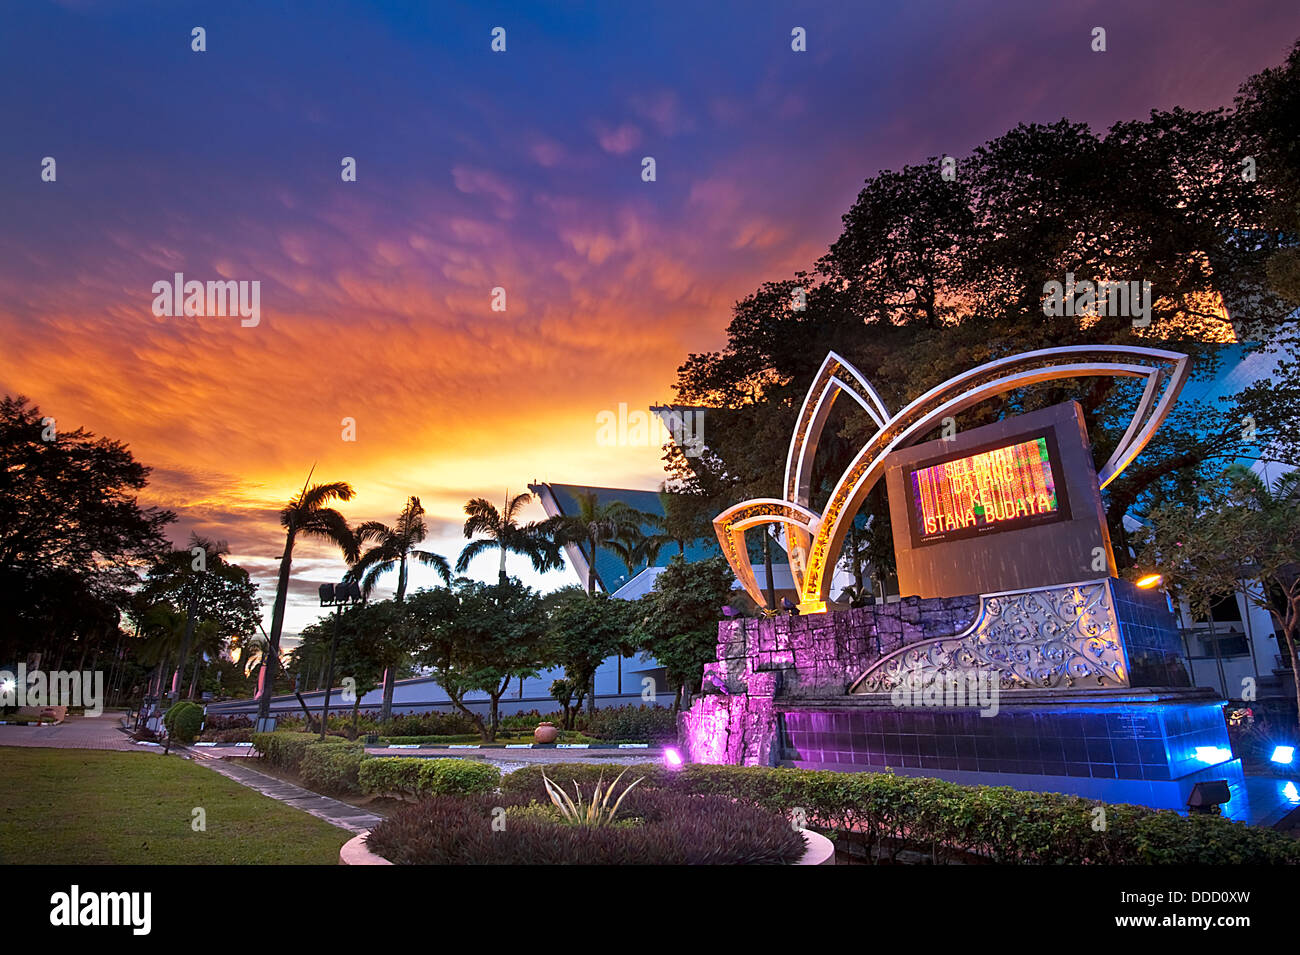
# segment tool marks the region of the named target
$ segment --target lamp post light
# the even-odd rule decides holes
[[[344,581],[337,584],[323,584],[319,586],[320,606],[336,608],[336,620],[329,658],[321,718],[320,739],[325,740],[334,668],[341,623],[341,615],[344,608],[361,603],[363,598],[357,581]]]

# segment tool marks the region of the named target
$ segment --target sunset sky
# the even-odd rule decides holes
[[[605,447],[596,442],[596,415],[671,400],[675,370],[689,352],[721,347],[732,303],[761,283],[811,266],[829,245],[865,176],[944,153],[959,155],[1018,123],[1073,118],[1101,128],[1158,108],[1227,106],[1243,78],[1280,61],[1300,33],[1296,0],[1092,3],[860,3],[839,5],[774,3],[527,4],[66,2],[7,5],[0,52],[0,393],[25,393],[63,428],[83,427],[123,441],[154,470],[146,501],[177,510],[176,541],[195,531],[230,541],[232,557],[259,579],[268,616],[283,536],[274,513],[316,465],[316,479],[352,482],[351,520],[393,520],[407,495],[419,494],[430,513],[430,547],[456,559],[464,501],[543,481],[652,488],[662,479],[659,447]],[[188,279],[261,281],[261,325],[245,329],[237,317],[154,317],[152,285],[178,271]],[[309,544],[299,547],[287,634],[316,618],[315,585],[345,571],[335,552]],[[536,577],[515,557],[511,569],[544,588],[577,579],[569,571]],[[1092,27],[1108,29],[1108,52],[1089,50]],[[807,28],[808,53],[790,51],[792,27]],[[357,182],[340,180],[343,156],[357,158]],[[657,182],[641,181],[641,157],[656,158]],[[489,50],[494,26],[507,29],[507,52]],[[207,52],[190,51],[192,27],[205,27]],[[56,159],[57,182],[41,182],[41,160]],[[482,558],[473,575],[493,579],[495,560]],[[355,418],[357,441],[342,441],[343,418]],[[506,312],[490,309],[496,286],[506,289]],[[412,586],[433,582],[418,568]]]

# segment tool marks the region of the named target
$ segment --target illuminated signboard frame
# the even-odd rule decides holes
[[[1048,428],[1001,439],[971,448],[949,453],[919,462],[906,468],[904,479],[904,487],[912,546],[918,548],[1065,521],[1072,520],[1065,480],[1060,467],[1061,460],[1054,429]],[[1045,442],[1048,454],[1047,464],[1052,480],[1058,506],[1056,511],[1046,514],[1036,514],[992,524],[978,525],[925,535],[919,523],[915,476],[920,471],[966,458],[1040,439]]]

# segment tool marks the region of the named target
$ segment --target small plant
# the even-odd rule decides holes
[[[203,709],[196,704],[188,701],[179,701],[167,710],[163,718],[164,725],[173,739],[183,744],[192,743],[197,736],[203,721]]]
[[[570,798],[564,790],[549,779],[543,770],[542,776],[548,797],[566,824],[596,827],[613,825],[619,808],[630,791],[646,777],[639,778],[626,787],[611,806],[610,800],[620,779],[628,772],[625,768],[605,789],[602,776],[594,786],[590,800],[584,802],[576,780],[574,784],[576,797]]]

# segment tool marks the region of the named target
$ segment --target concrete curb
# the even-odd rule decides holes
[[[339,865],[394,865],[390,861],[369,850],[363,842],[369,833],[365,832],[356,836],[343,845],[340,851]]]
[[[795,865],[835,865],[835,845],[829,838],[810,830],[803,830],[802,834],[805,838],[806,846],[804,854]]]

